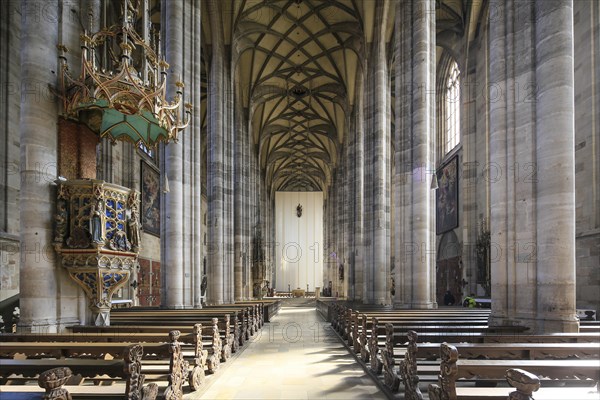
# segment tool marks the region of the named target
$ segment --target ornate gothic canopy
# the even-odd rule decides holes
[[[134,0],[122,0],[112,3],[118,16],[114,24],[103,27],[97,32],[92,33],[84,32],[81,36],[81,68],[79,77],[72,76],[66,61],[67,48],[63,45],[59,46],[62,68],[61,83],[64,103],[63,110],[65,116],[82,122],[101,137],[109,137],[112,141],[121,140],[152,147],[160,141],[167,142],[177,139],[179,132],[189,126],[191,105],[183,103],[183,82],[179,76],[174,83],[177,88],[173,101],[167,100],[167,73],[169,65],[160,53],[159,31],[153,28],[150,6],[153,2]],[[94,16],[90,15],[90,27]]]

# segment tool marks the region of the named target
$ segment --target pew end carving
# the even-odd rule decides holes
[[[211,355],[207,358],[207,369],[210,374],[215,373],[218,369],[220,365],[220,361],[222,348],[221,342],[218,325],[218,318],[212,318],[212,347],[213,351]]]
[[[372,321],[371,336],[369,341],[370,365],[371,370],[376,374],[381,374],[383,367],[383,365],[379,357],[378,334],[379,325],[378,318],[372,316]]]
[[[384,382],[387,387],[393,392],[398,391],[400,382],[400,379],[394,369],[395,362],[394,357],[393,335],[394,331],[393,325],[390,323],[385,324],[386,332],[386,345],[382,352],[382,362],[383,366]]]
[[[456,399],[456,380],[458,372],[457,364],[456,363],[458,359],[458,350],[453,346],[443,342],[440,347],[440,357],[441,361],[440,368],[440,373],[438,377],[438,384],[430,384],[428,390],[430,400],[452,400]]]
[[[359,334],[360,349],[361,359],[366,363],[370,362],[369,349],[369,345],[367,333],[367,314],[362,314],[361,318],[362,326],[361,331]]]
[[[130,399],[155,400],[158,394],[158,385],[155,383],[151,383],[145,386],[144,387],[145,375],[141,373],[142,367],[141,361],[144,354],[143,346],[139,344],[135,344],[127,347],[123,353],[125,375],[127,376],[125,398]]]
[[[535,375],[524,370],[514,368],[508,370],[506,373],[507,382],[513,387],[517,389],[516,391],[510,393],[508,400],[533,400],[533,397],[532,393],[540,388],[540,379]]]
[[[407,334],[408,344],[405,355],[405,359],[400,362],[399,371],[400,375],[401,375],[405,390],[405,398],[409,400],[422,400],[423,396],[418,386],[419,382],[419,378],[417,372],[417,362],[416,358],[417,350],[417,342],[418,336],[415,331],[410,330]],[[392,332],[391,344],[393,347],[393,334]]]
[[[225,323],[224,330],[224,338],[222,342],[221,355],[221,362],[225,362],[231,357],[232,351],[232,338],[230,332],[230,315],[225,313],[224,318]]]
[[[46,371],[40,374],[38,380],[38,385],[45,390],[44,400],[71,400],[72,398],[70,393],[62,386],[72,377],[72,371],[67,367],[58,367]]]
[[[170,342],[169,347],[169,352],[171,353],[170,366],[169,385],[165,391],[164,396],[165,400],[177,400],[183,398],[183,386],[188,376],[188,369],[189,365],[188,361],[184,360],[181,349],[181,345],[178,340],[181,334],[178,330],[169,331],[169,338]]]
[[[208,356],[208,352],[203,349],[202,336],[202,324],[195,324],[193,329],[195,353],[195,357],[194,358],[195,364],[189,376],[189,383],[192,390],[196,391],[202,386],[205,381],[205,367]]]

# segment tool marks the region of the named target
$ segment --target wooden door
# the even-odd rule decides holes
[[[463,296],[462,287],[462,267],[460,261],[460,257],[454,257],[444,260],[438,260],[436,268],[436,299],[439,306],[444,306],[444,296],[447,290],[450,290],[454,296],[456,301],[455,305],[459,305]]]
[[[160,305],[161,297],[160,266],[160,262],[140,258],[139,260],[140,268],[138,274],[138,289],[137,293],[140,306],[156,306]]]

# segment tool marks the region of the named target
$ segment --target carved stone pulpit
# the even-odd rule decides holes
[[[114,293],[128,282],[133,267],[137,265],[140,246],[139,217],[139,192],[128,188],[98,180],[57,181],[57,199],[55,221],[54,247],[60,256],[62,266],[67,269],[70,276],[86,293],[93,315],[93,321],[96,326],[110,326],[110,316],[111,300]]]

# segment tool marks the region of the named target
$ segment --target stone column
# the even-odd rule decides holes
[[[203,273],[203,261],[202,246],[203,240],[202,223],[203,219],[202,198],[202,146],[201,142],[202,138],[201,107],[201,69],[202,71],[201,58],[202,51],[201,44],[201,6],[200,2],[193,2],[194,12],[193,29],[194,33],[193,48],[193,71],[192,75],[193,83],[191,92],[194,109],[191,131],[190,134],[193,139],[193,164],[192,183],[193,192],[192,203],[194,220],[192,245],[193,249],[193,257],[192,264],[194,281],[193,290],[193,304],[194,308],[202,308],[201,299],[201,285]]]
[[[515,324],[529,326],[534,333],[578,331],[578,324],[575,313],[575,215],[573,37],[572,0],[524,2],[511,0],[491,2],[490,10],[490,83],[488,98],[490,110],[490,166],[486,177],[490,186],[492,262],[491,268],[492,304],[491,325]]]
[[[501,92],[506,92],[507,67],[506,60],[507,10],[502,8],[500,1],[490,2],[489,21],[489,45],[490,49],[489,76],[490,82],[495,82]],[[508,256],[503,250],[499,257],[492,257],[491,271],[492,316],[489,323],[496,321],[500,324],[505,324],[510,311],[514,312],[512,305],[508,305]],[[490,186],[490,208],[495,211],[491,214],[490,229],[491,243],[496,243],[499,249],[508,249],[507,204],[507,187],[499,183],[492,186],[490,177],[484,181]],[[490,138],[490,162],[493,158],[495,165],[507,165],[506,154],[507,106],[506,97],[500,101],[489,102],[490,126],[489,132]]]
[[[410,2],[398,2],[396,6],[396,49],[399,60],[396,69],[396,165],[398,189],[396,196],[397,207],[396,217],[398,225],[396,240],[396,261],[398,268],[394,303],[396,307],[425,308],[435,308],[435,241],[434,192],[431,188],[431,181],[435,168],[435,71],[436,55],[435,4],[434,0],[421,0]]]
[[[224,265],[224,197],[225,174],[224,155],[224,120],[225,116],[224,107],[224,88],[225,50],[221,33],[220,9],[218,0],[211,0],[207,2],[213,44],[208,83],[208,142],[207,146],[208,166],[208,182],[207,193],[208,197],[207,246],[207,261],[208,285],[207,300],[208,304],[223,304],[225,288]]]
[[[369,149],[370,159],[364,162],[371,167],[371,209],[369,227],[371,245],[370,252],[365,260],[367,269],[365,279],[367,285],[366,294],[364,301],[369,304],[387,304],[389,297],[388,289],[389,273],[389,257],[387,253],[389,237],[389,213],[386,196],[389,182],[388,177],[390,135],[389,130],[389,85],[385,36],[390,2],[386,1],[376,2],[375,19],[375,27],[368,67],[368,72],[371,79],[367,92],[369,97],[370,111],[368,125],[370,145]]]
[[[352,290],[351,283],[351,273],[350,269],[352,268],[350,254],[352,250],[350,232],[353,200],[351,196],[350,184],[351,182],[349,174],[350,170],[349,166],[351,162],[350,157],[351,153],[349,143],[351,141],[346,139],[343,144],[341,162],[342,160],[342,180],[343,202],[342,206],[343,220],[342,225],[343,229],[342,242],[342,259],[344,266],[344,295],[346,299],[350,299]],[[348,126],[349,116],[346,119],[346,126]]]
[[[224,115],[226,123],[224,131],[225,135],[225,150],[224,154],[225,178],[225,189],[223,193],[224,205],[224,216],[223,220],[224,226],[224,259],[223,268],[225,269],[224,300],[225,303],[234,303],[235,299],[234,250],[234,203],[235,199],[234,180],[235,151],[234,146],[236,133],[236,129],[234,115],[234,109],[236,106],[233,95],[234,87],[231,68],[227,67],[225,77],[226,86],[225,93],[225,100]],[[229,61],[230,55],[226,53],[225,58]]]
[[[364,171],[365,167],[364,158],[364,82],[364,67],[363,70],[358,72],[356,91],[356,101],[354,109],[354,128],[355,156],[353,164],[354,176],[354,208],[353,212],[354,224],[353,229],[354,245],[353,249],[354,253],[354,300],[362,300],[366,299],[364,272],[365,268],[364,227]]]
[[[184,268],[183,261],[184,257],[183,244],[183,144],[170,142],[165,149],[165,173],[169,183],[170,192],[164,195],[165,205],[165,215],[162,220],[165,225],[164,231],[163,262],[162,268],[164,272],[165,306],[171,308],[184,308]],[[170,66],[167,84],[167,96],[170,100],[175,97],[176,89],[175,82],[182,76],[183,68],[183,1],[163,1],[163,12],[165,12],[165,24],[166,58]]]
[[[575,161],[574,152],[575,144],[574,111],[573,0],[537,0],[535,4],[536,40],[536,77],[537,81],[536,114],[537,192],[537,290],[537,330],[541,332],[578,332],[575,298],[576,269],[575,250]]]
[[[243,260],[242,256],[243,246],[243,191],[247,184],[244,180],[243,173],[244,164],[242,164],[244,160],[243,153],[243,139],[244,131],[243,127],[244,121],[242,116],[240,103],[236,101],[236,107],[238,111],[235,115],[235,136],[234,147],[235,152],[234,160],[234,206],[233,210],[234,214],[233,224],[234,228],[234,290],[235,288],[234,297],[235,301],[239,301],[243,300]]]
[[[55,263],[55,254],[52,247],[54,200],[51,184],[57,177],[57,126],[58,102],[48,91],[48,86],[56,86],[58,66],[56,48],[58,41],[58,0],[42,3],[36,0],[21,1],[21,63],[20,146],[20,173],[21,183],[19,197],[21,254],[20,265],[20,303],[21,315],[19,324],[24,330],[56,332],[58,323],[58,306],[57,302],[59,274],[65,274]]]

